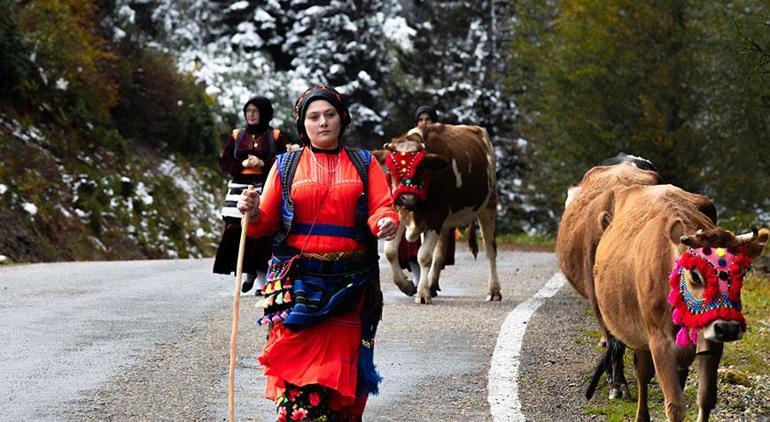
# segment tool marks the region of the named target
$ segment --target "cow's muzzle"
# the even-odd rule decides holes
[[[400,194],[396,199],[396,204],[404,207],[408,209],[415,207],[417,204],[417,197],[413,194]]]
[[[736,341],[742,337],[743,331],[739,322],[735,321],[715,320],[703,329],[703,335],[706,340],[717,342],[725,342]]]

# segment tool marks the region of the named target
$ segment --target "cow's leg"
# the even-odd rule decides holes
[[[602,332],[602,336],[608,349],[610,384],[609,400],[621,398],[626,399],[630,398],[630,394],[624,372],[624,364],[623,359],[626,346],[612,335],[606,327],[601,311],[598,305],[592,273],[588,273],[583,276],[587,279],[586,292],[590,304]]]
[[[440,267],[437,268],[435,261],[433,263],[434,251],[439,240],[439,233],[429,230],[424,233],[423,241],[418,252],[418,263],[420,264],[421,274],[417,288],[417,293],[415,297],[415,303],[421,303],[430,304],[432,301],[430,286],[430,281],[435,267],[437,273],[435,274],[436,280],[438,277],[438,272],[440,272]]]
[[[710,414],[716,404],[717,396],[717,372],[723,351],[723,343],[712,343],[709,354],[698,355],[699,363],[699,380],[697,402],[699,407],[697,422],[708,422]]]
[[[500,285],[498,279],[496,264],[495,215],[495,208],[488,205],[480,210],[478,218],[484,242],[486,255],[489,261],[489,275],[486,301],[501,301]]]
[[[676,422],[684,420],[685,410],[685,404],[683,395],[683,391],[679,384],[679,376],[677,366],[677,357],[672,343],[661,334],[659,337],[651,337],[649,343],[656,374],[659,384],[664,396],[666,412],[668,420]]]
[[[638,389],[636,420],[638,422],[646,422],[650,420],[648,405],[648,385],[654,373],[654,366],[650,352],[644,351],[634,351],[634,370],[637,381]]]
[[[620,399],[618,398],[628,399],[630,394],[624,372],[624,357],[626,345],[616,338],[610,335],[608,338],[608,348],[611,349],[609,354],[610,358],[610,363],[611,385],[609,396],[609,400]]]
[[[442,231],[439,236],[436,246],[434,249],[432,257],[431,271],[435,271],[434,275],[428,274],[428,283],[431,293],[431,297],[437,297],[437,292],[441,290],[439,285],[440,277],[440,272],[445,268],[445,264],[449,258],[447,254],[449,253],[449,249],[452,249],[452,253],[454,253],[453,248],[449,248],[449,242],[455,240],[449,236],[454,236],[454,228]]]
[[[385,255],[390,264],[392,271],[394,284],[404,293],[408,296],[414,295],[416,291],[415,285],[405,275],[399,264],[399,247],[404,235],[405,230],[405,226],[402,222],[399,226],[396,234],[393,240],[389,241],[385,241],[384,248]]]

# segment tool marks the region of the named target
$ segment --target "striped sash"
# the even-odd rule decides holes
[[[221,212],[222,217],[228,217],[240,219],[242,216],[236,206],[241,194],[248,186],[248,184],[237,183],[231,180],[228,184],[228,190]],[[259,193],[261,195],[263,187],[263,183],[258,182],[253,183],[255,188]]]

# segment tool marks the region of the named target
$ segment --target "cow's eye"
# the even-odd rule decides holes
[[[690,272],[691,276],[692,283],[697,286],[702,286],[704,283],[702,276],[698,273],[699,272],[694,270]]]

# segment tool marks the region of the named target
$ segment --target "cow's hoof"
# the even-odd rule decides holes
[[[632,400],[632,398],[629,389],[627,385],[623,385],[620,387],[621,391],[621,395],[624,400]]]
[[[485,300],[489,302],[494,301],[501,301],[502,297],[500,293],[499,292],[497,293],[487,295],[487,296]]]
[[[623,385],[619,387],[611,387],[608,398],[611,400],[615,400],[620,399],[629,400],[631,396],[630,397],[630,392],[627,385]]]
[[[415,297],[415,303],[422,304],[430,304],[432,303],[432,299],[430,295],[426,295],[421,293],[416,296]]]
[[[442,290],[437,286],[435,287],[431,287],[430,290],[431,297],[436,297],[438,293],[437,292]]]
[[[406,295],[411,297],[412,296],[417,292],[417,289],[415,285],[410,282],[407,281],[407,283],[401,284],[397,284],[397,287]]]

